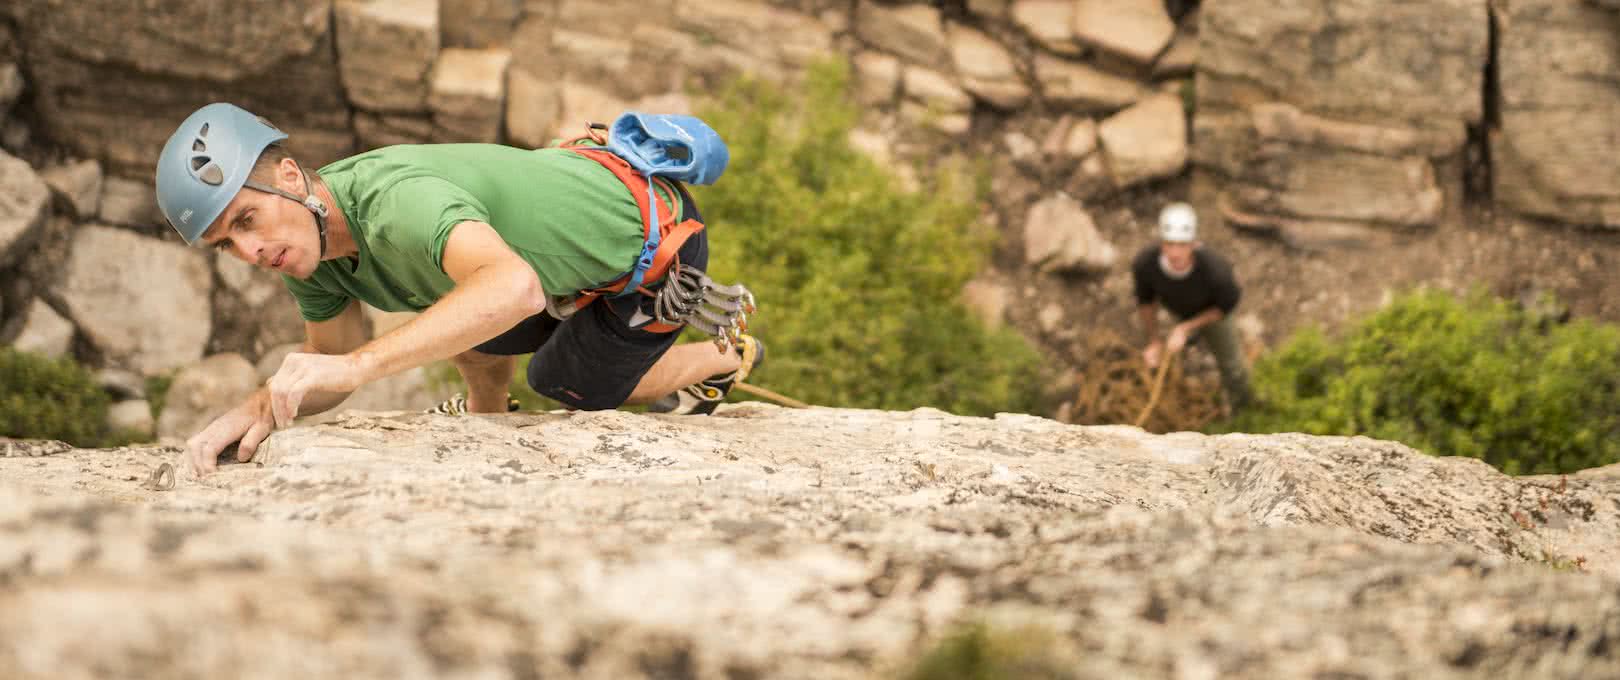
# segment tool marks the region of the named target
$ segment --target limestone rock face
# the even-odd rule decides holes
[[[1434,224],[1449,203],[1461,203],[1460,192],[1448,197],[1441,186],[1461,186],[1460,178],[1440,177],[1437,163],[1462,151],[1467,126],[1482,121],[1484,96],[1482,72],[1489,57],[1489,19],[1486,0],[1457,0],[1395,5],[1369,0],[1297,2],[1280,12],[1273,3],[1240,0],[1209,4],[1200,10],[1195,162],[1223,178],[1220,202],[1231,215],[1326,232]]]
[[[1620,68],[1620,20],[1611,8],[1548,0],[1516,0],[1501,4],[1501,26],[1498,57],[1502,103],[1502,128],[1493,139],[1492,155],[1495,198],[1505,207],[1516,212],[1578,224],[1620,228],[1620,143],[1620,82],[1613,77]]]
[[[147,178],[163,143],[183,119],[202,104],[228,100],[266,118],[291,136],[290,147],[301,160],[319,166],[353,150],[347,106],[333,53],[332,0],[295,0],[272,3],[222,3],[211,0],[174,0],[170,2],[58,2],[54,0],[20,0],[14,3],[22,42],[33,105],[48,137],[68,146],[77,156],[101,160],[110,174]]]
[[[33,241],[45,224],[50,209],[51,189],[25,161],[0,151],[0,268],[12,264]]]
[[[525,2],[521,0],[439,0],[439,22],[442,44],[446,47],[476,48],[480,49],[506,46],[519,19],[523,14]]]
[[[374,111],[412,112],[426,110],[430,83],[429,73],[440,52],[439,0],[339,0],[336,7],[339,60],[345,89],[351,101],[362,108]]]
[[[92,225],[80,227],[73,237],[68,263],[56,290],[71,317],[93,345],[113,363],[152,375],[186,365],[200,358],[212,330],[210,297],[211,279],[208,256],[202,251],[144,236],[122,229]]]
[[[507,49],[445,49],[432,69],[429,103],[433,114],[436,140],[443,142],[496,142],[500,139],[505,103],[507,70],[512,55]]]
[[[868,44],[919,64],[934,65],[945,63],[949,59],[944,25],[940,10],[927,4],[911,4],[896,6],[886,6],[870,0],[859,0],[856,6],[854,25],[857,35]]]
[[[1041,640],[1040,650],[1074,677],[1469,677],[1457,660],[1548,677],[1602,677],[1613,668],[1620,625],[1620,514],[1614,469],[1559,477],[1504,477],[1477,461],[1426,457],[1394,443],[1297,435],[1151,436],[1133,428],[1066,426],[1034,417],[961,418],[926,409],[900,413],[747,405],[699,419],[611,412],[473,417],[356,414],[272,434],[255,461],[156,492],[138,486],[174,449],[71,450],[30,443],[0,445],[1,501],[0,676],[21,678],[82,676],[96,669],[137,667],[157,677],[227,677],[244,666],[272,676],[337,677],[356,667],[384,676],[530,677],[869,678],[901,665],[959,621],[978,620]],[[165,653],[196,641],[202,630],[208,654]]]

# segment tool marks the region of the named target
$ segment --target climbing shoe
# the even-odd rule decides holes
[[[765,350],[763,343],[751,335],[742,334],[735,347],[741,359],[741,367],[733,372],[712,376],[698,383],[683,388],[652,403],[648,408],[648,412],[680,415],[705,415],[712,414],[735,385],[743,381],[764,362]]]
[[[425,411],[424,413],[457,416],[468,414],[467,400],[464,394],[458,393],[440,404]],[[515,412],[521,409],[520,401],[508,395],[507,412]]]

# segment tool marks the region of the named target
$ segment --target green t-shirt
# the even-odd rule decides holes
[[[283,277],[307,321],[332,319],[355,298],[384,311],[420,311],[434,304],[455,286],[442,267],[443,250],[453,227],[464,221],[488,222],[515,252],[532,266],[548,296],[563,296],[611,282],[631,269],[644,241],[643,219],[635,199],[621,181],[599,163],[561,148],[530,150],[491,144],[394,145],[343,159],[318,170],[348,221],[359,250],[357,257],[323,261],[307,280]]]

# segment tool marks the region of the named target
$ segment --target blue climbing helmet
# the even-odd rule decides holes
[[[323,256],[326,244],[325,223],[327,208],[310,190],[308,176],[304,177],[307,196],[299,197],[278,188],[251,181],[248,177],[256,161],[266,148],[288,136],[261,118],[231,103],[212,103],[202,107],[190,115],[167,140],[158,160],[156,175],[156,198],[163,215],[189,245],[195,243],[243,187],[277,195],[299,202],[315,214]]]

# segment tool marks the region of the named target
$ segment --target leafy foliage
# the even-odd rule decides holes
[[[1306,329],[1256,366],[1255,385],[1260,404],[1219,429],[1252,432],[1296,431],[1316,434],[1363,435],[1399,441],[1434,454],[1477,457],[1510,474],[1563,473],[1620,461],[1620,328],[1584,320],[1563,324],[1548,323],[1507,302],[1476,294],[1462,300],[1440,292],[1420,291],[1404,296],[1334,340],[1315,329]]]
[[[970,414],[1033,410],[1039,392],[1038,359],[1025,340],[1008,330],[988,330],[958,302],[961,288],[984,264],[994,232],[977,220],[979,187],[959,173],[941,172],[927,179],[927,189],[907,192],[889,170],[848,144],[858,113],[846,97],[847,67],[836,62],[813,66],[801,90],[791,94],[761,81],[741,80],[729,88],[701,115],[726,138],[732,154],[726,177],[697,196],[712,237],[709,273],[718,281],[743,281],[757,296],[761,307],[750,328],[768,344],[769,356],[758,380],[773,389],[821,405],[897,409],[930,406]]]
[[[0,351],[0,436],[30,439],[53,439],[84,447],[111,445],[112,440],[106,424],[110,399],[87,369],[68,359],[54,359],[4,346]]]
[[[1076,677],[1073,661],[1056,652],[1058,645],[1054,635],[1043,629],[1031,627],[1009,630],[998,629],[981,622],[961,624],[949,635],[924,652],[900,677],[907,680],[1065,680]]]

